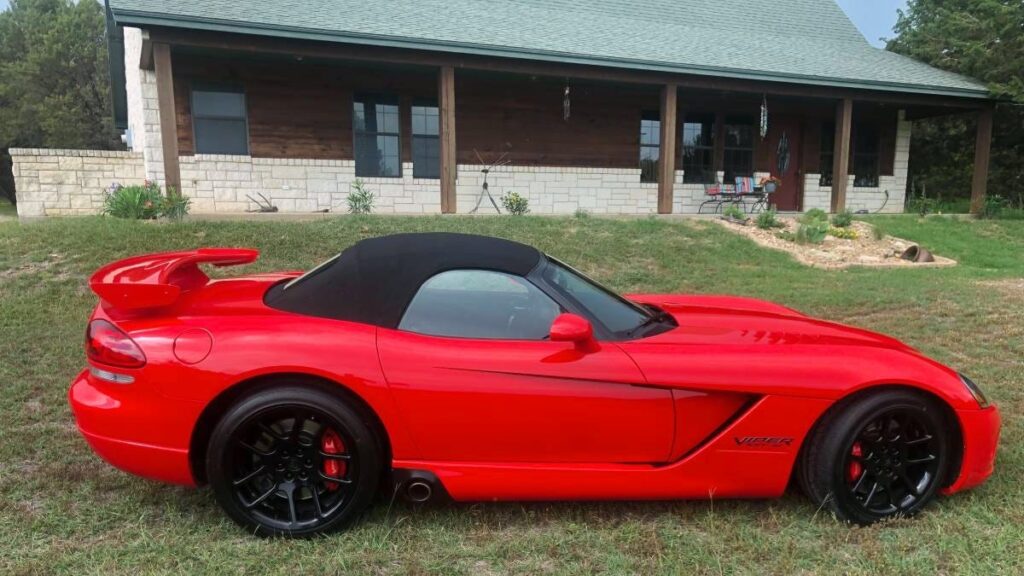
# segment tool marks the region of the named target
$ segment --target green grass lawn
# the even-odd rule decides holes
[[[975,221],[902,216],[872,218],[884,231],[921,242],[935,253],[960,260],[955,268],[827,271],[803,267],[782,253],[766,250],[709,222],[660,219],[448,218],[346,217],[309,222],[235,222],[139,223],[97,218],[55,219],[32,224],[0,223],[0,574],[100,573],[465,574],[564,574],[1021,573],[1024,569],[1024,419],[1024,222]],[[727,502],[491,504],[456,505],[419,509],[400,503],[379,505],[351,531],[308,541],[260,540],[247,536],[221,514],[210,493],[157,484],[116,471],[94,456],[76,432],[65,398],[67,384],[84,363],[81,341],[86,318],[95,302],[85,280],[101,264],[136,253],[203,246],[254,246],[264,253],[258,264],[232,272],[306,268],[361,238],[395,231],[452,230],[492,234],[533,244],[623,291],[730,293],[771,299],[807,312],[892,334],[973,376],[1002,407],[1005,424],[996,475],[982,488],[939,501],[919,517],[864,529],[845,526],[818,512],[797,492],[776,501]]]

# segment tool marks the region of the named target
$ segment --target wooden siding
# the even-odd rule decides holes
[[[507,158],[517,165],[568,166],[634,168],[639,166],[640,121],[644,111],[659,112],[659,88],[594,84],[570,84],[570,117],[563,119],[564,82],[526,77],[465,76],[457,77],[456,88],[459,163],[478,163],[475,150],[488,162],[507,152]]]
[[[250,154],[257,158],[353,159],[352,100],[356,92],[394,94],[400,99],[402,161],[411,162],[411,104],[418,99],[438,100],[438,71],[427,67],[383,67],[376,65],[346,65],[281,58],[226,58],[176,50],[173,64],[176,120],[180,155],[194,155],[190,92],[195,87],[233,87],[243,89],[247,98]],[[639,126],[642,113],[659,111],[659,86],[570,80],[570,119],[563,119],[564,79],[456,70],[457,163],[477,164],[476,151],[488,162],[507,152],[506,158],[516,165],[637,168],[639,157]],[[803,172],[819,172],[821,123],[831,121],[835,103],[827,100],[776,97],[768,98],[769,117],[797,115],[803,117]],[[756,126],[762,95],[692,90],[681,84],[678,89],[679,123],[689,114],[716,113],[720,125],[724,116],[747,115]],[[874,106],[854,110],[854,132],[859,122],[876,123],[880,133],[880,174],[893,174],[896,132],[896,108]],[[771,172],[771,151],[766,141],[755,137],[755,170]],[[716,149],[716,168],[721,170],[721,145]],[[681,146],[676,146],[677,167],[681,166]]]
[[[248,111],[250,154],[255,157],[282,158],[353,159],[352,104],[354,92],[389,93],[402,96],[402,160],[411,160],[408,135],[411,131],[410,105],[413,98],[437,99],[437,76],[427,71],[405,71],[401,73],[365,68],[342,68],[313,63],[272,61],[259,63],[243,60],[222,60],[211,62],[201,58],[177,56],[175,62],[177,116],[179,148],[183,155],[194,154],[190,94],[192,87],[219,86],[240,88],[245,91]]]

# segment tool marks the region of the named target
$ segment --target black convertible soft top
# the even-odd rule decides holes
[[[457,269],[483,269],[524,276],[536,267],[542,255],[536,248],[504,239],[458,233],[406,233],[368,239],[356,243],[328,262],[297,281],[279,283],[268,291],[264,300],[269,307],[296,313],[363,323],[392,328],[397,327],[405,310],[423,282],[441,272]]]

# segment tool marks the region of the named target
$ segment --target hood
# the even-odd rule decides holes
[[[786,345],[850,345],[873,346],[912,351],[910,347],[893,338],[871,331],[810,317],[795,310],[770,302],[749,298],[724,296],[659,295],[630,295],[630,299],[638,303],[655,305],[672,315],[678,324],[677,328],[642,341],[652,344],[680,344],[763,345],[767,346]]]

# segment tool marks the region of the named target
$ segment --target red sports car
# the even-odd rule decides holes
[[[726,296],[662,295],[619,296],[569,266],[526,245],[489,237],[435,233],[364,239],[309,272],[263,274],[211,281],[198,265],[232,266],[256,261],[255,249],[206,249],[139,256],[105,266],[90,279],[101,300],[88,325],[86,347],[89,365],[71,384],[70,399],[80,431],[98,454],[121,470],[185,486],[208,483],[228,516],[259,534],[306,535],[343,527],[360,514],[383,487],[417,502],[446,497],[456,501],[747,498],[778,497],[794,478],[811,500],[845,520],[861,524],[917,512],[940,492],[948,494],[980,484],[992,473],[1000,424],[999,413],[970,379],[890,337],[817,319],[769,302]]]

